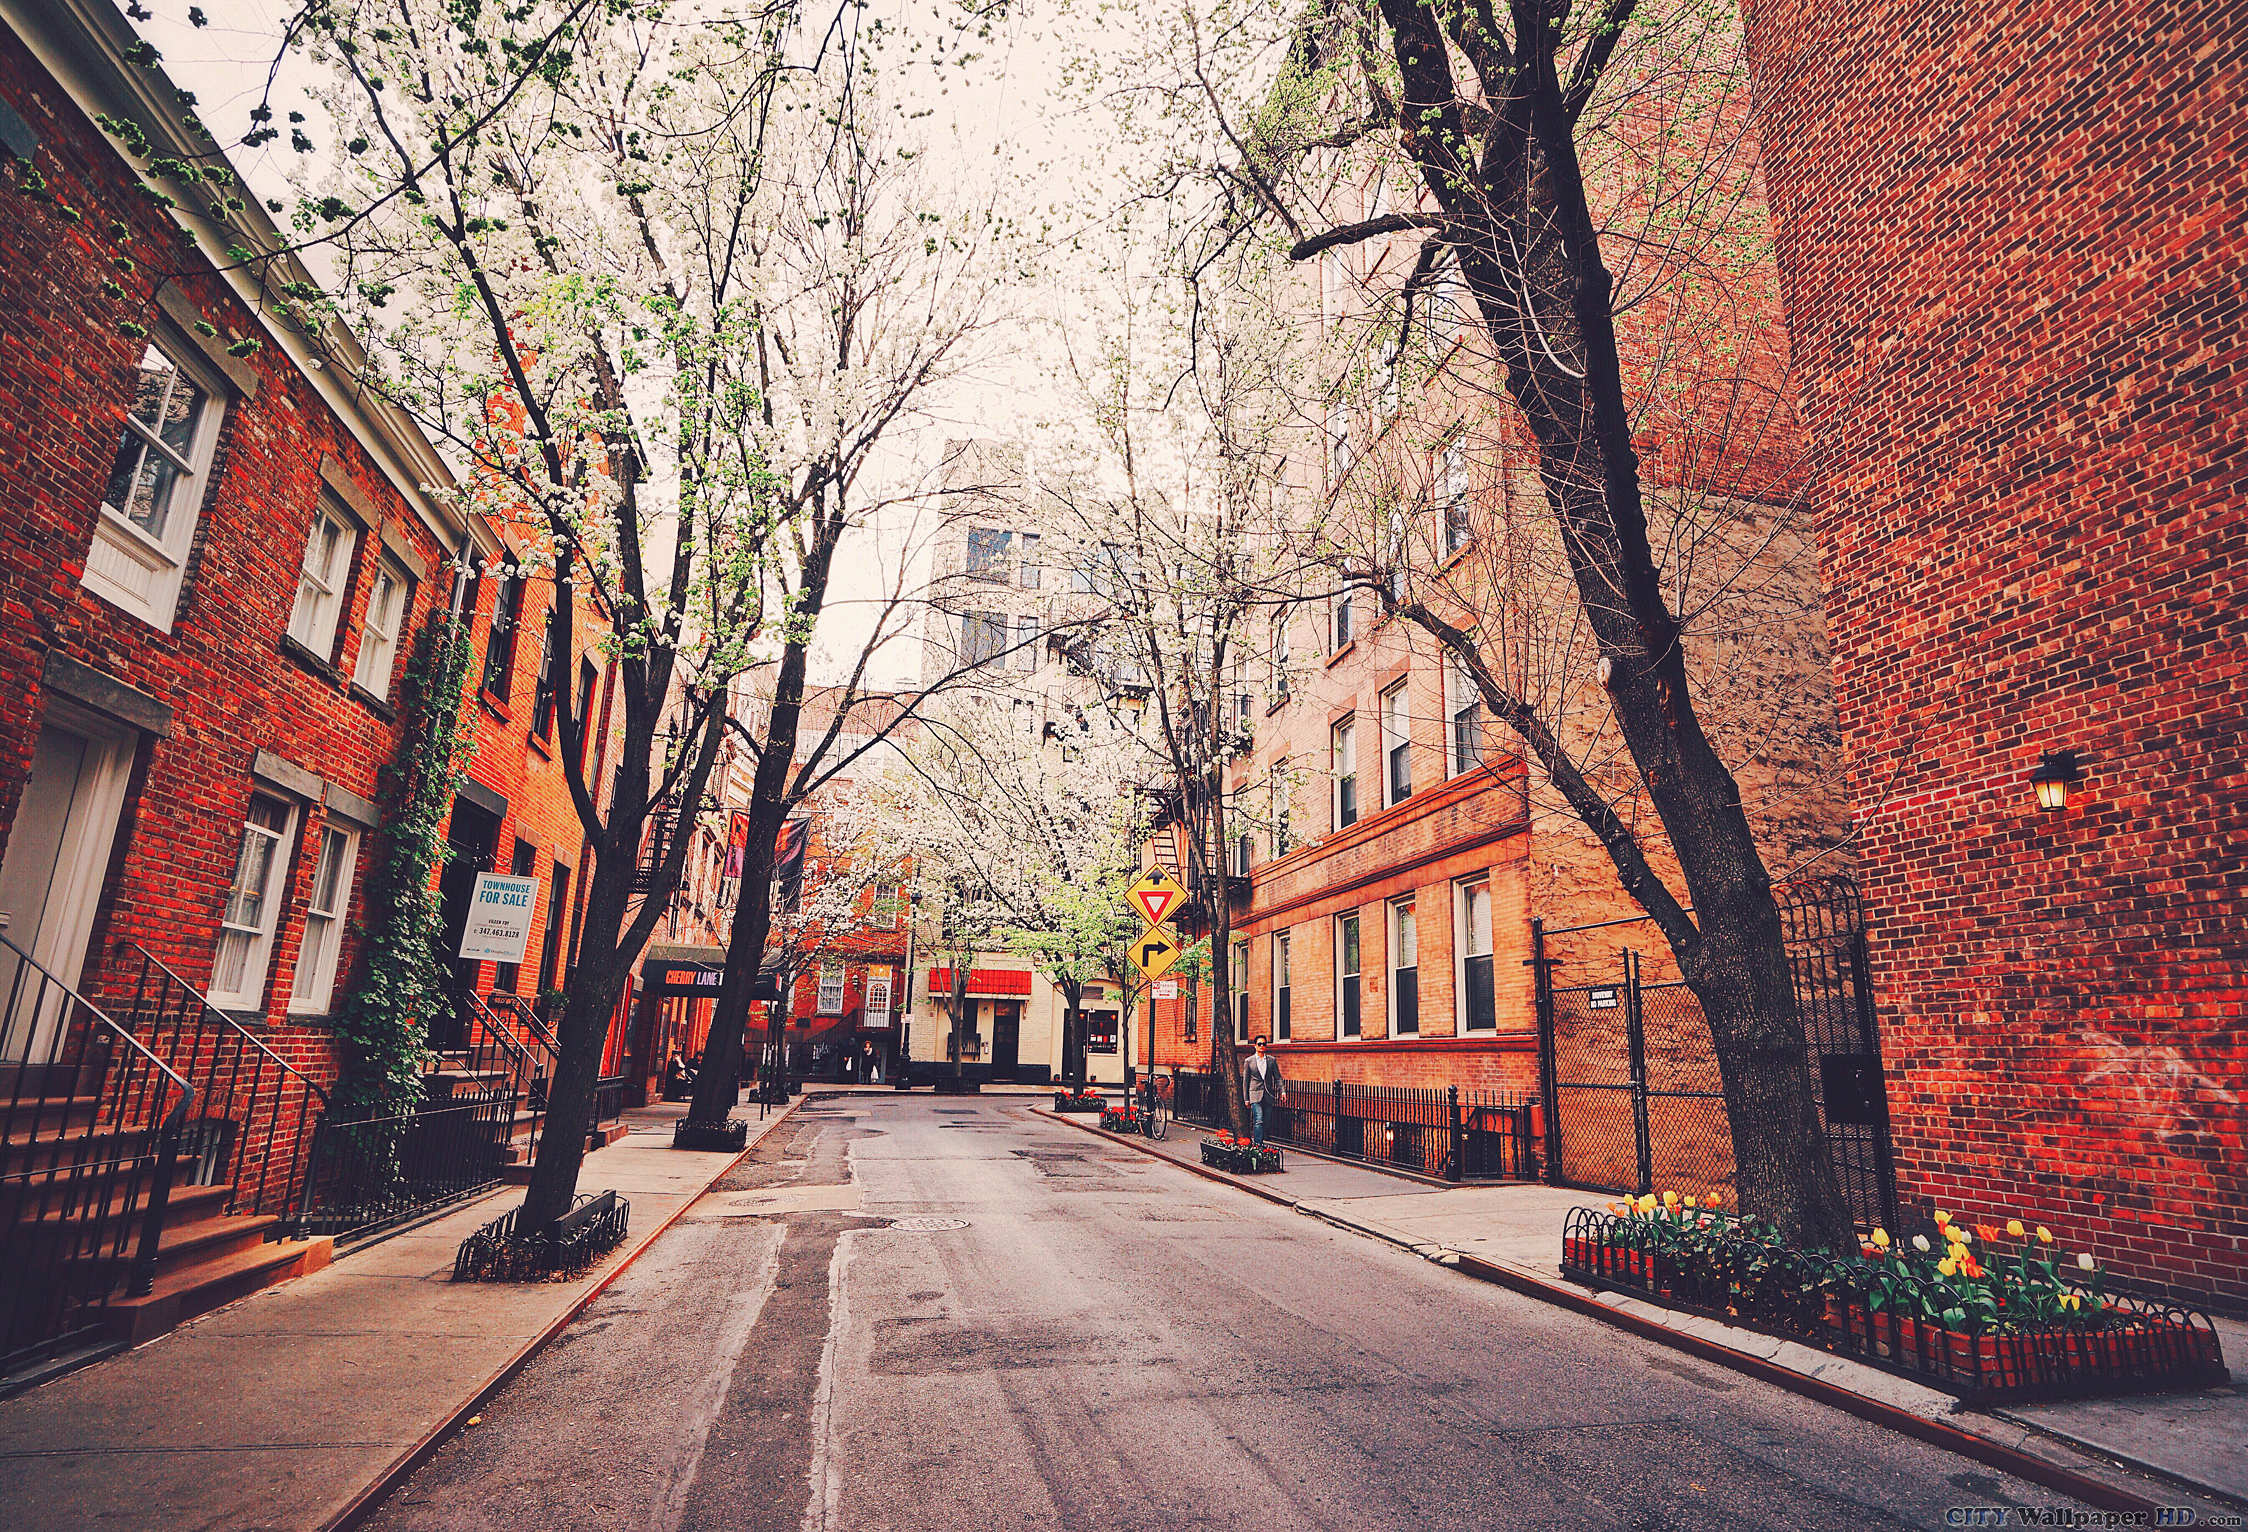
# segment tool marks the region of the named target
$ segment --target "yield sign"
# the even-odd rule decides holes
[[[1133,961],[1146,979],[1153,980],[1168,972],[1179,958],[1181,950],[1177,940],[1166,932],[1150,929],[1132,942],[1130,951]]]
[[[1186,890],[1160,868],[1154,868],[1145,873],[1125,890],[1125,897],[1142,916],[1153,932],[1175,918],[1186,897]]]

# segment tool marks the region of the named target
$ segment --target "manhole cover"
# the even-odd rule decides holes
[[[938,1217],[919,1216],[892,1219],[889,1228],[919,1232],[957,1230],[968,1226],[966,1220]]]

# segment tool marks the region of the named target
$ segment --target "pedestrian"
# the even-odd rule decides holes
[[[1277,1061],[1268,1052],[1268,1039],[1261,1035],[1254,1039],[1255,1054],[1244,1066],[1244,1097],[1252,1118],[1254,1147],[1264,1147],[1268,1110],[1284,1105],[1281,1079]]]
[[[879,1060],[874,1043],[869,1039],[862,1043],[860,1078],[862,1084],[880,1084]]]

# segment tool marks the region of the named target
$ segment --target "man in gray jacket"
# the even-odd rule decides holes
[[[1259,1148],[1264,1147],[1268,1109],[1283,1105],[1281,1077],[1276,1060],[1267,1053],[1268,1039],[1259,1035],[1254,1041],[1255,1053],[1244,1065],[1244,1094],[1253,1122],[1253,1144]]]

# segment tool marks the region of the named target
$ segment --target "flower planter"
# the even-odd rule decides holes
[[[1143,1116],[1136,1107],[1103,1107],[1099,1126],[1106,1131],[1121,1133],[1137,1133],[1142,1130]]]
[[[1268,1147],[1260,1149],[1252,1145],[1215,1139],[1205,1139],[1200,1147],[1203,1164],[1235,1174],[1254,1174],[1277,1173],[1283,1169],[1280,1151]]]
[[[1571,1213],[1563,1238],[1562,1269],[1571,1278],[1700,1312],[1761,1333],[1788,1335],[1910,1376],[1977,1402],[2157,1391],[2209,1386],[2226,1380],[2218,1337],[2205,1315],[2179,1307],[2086,1292],[2082,1314],[1981,1331],[1961,1330],[1906,1314],[1870,1309],[1863,1286],[1873,1272],[1881,1282],[1895,1281],[1894,1268],[1873,1268],[1736,1234],[1675,1253],[1639,1247],[1661,1231],[1579,1208]],[[1755,1281],[1742,1280],[1750,1256],[1759,1261]]]
[[[1098,1091],[1089,1091],[1078,1093],[1057,1090],[1054,1097],[1053,1111],[1068,1113],[1099,1112],[1105,1110],[1108,1104],[1103,1094]]]

